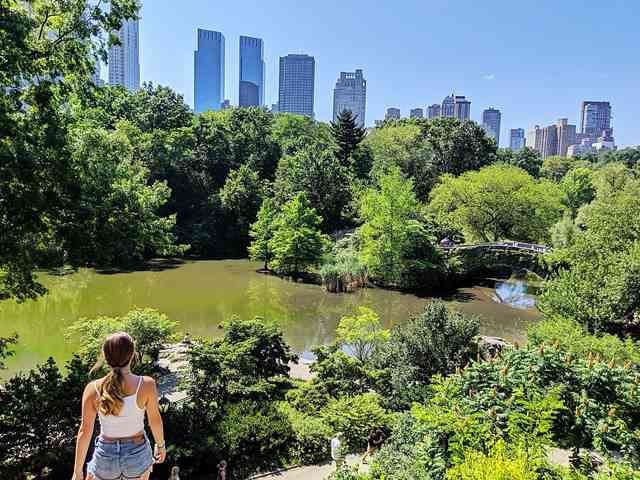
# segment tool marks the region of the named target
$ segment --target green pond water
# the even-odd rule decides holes
[[[7,362],[8,369],[0,374],[4,378],[18,371],[28,369],[52,356],[61,363],[69,359],[77,346],[73,340],[65,339],[66,327],[81,317],[112,316],[123,314],[135,307],[154,307],[179,322],[180,329],[193,335],[220,335],[219,323],[235,314],[246,319],[258,316],[275,321],[283,329],[286,339],[297,352],[307,352],[315,346],[333,340],[337,323],[342,316],[353,313],[359,305],[367,306],[378,312],[387,327],[403,321],[422,310],[430,299],[381,289],[365,289],[349,294],[332,294],[315,285],[301,284],[257,273],[260,264],[244,260],[223,260],[219,261],[192,261],[164,269],[109,274],[83,269],[74,274],[62,276],[43,275],[41,279],[49,290],[48,294],[36,300],[19,304],[13,301],[0,301],[0,337],[18,333],[21,339],[15,356]],[[461,311],[477,314],[481,317],[481,332],[515,341],[524,340],[527,325],[540,317],[539,312],[528,304],[515,308],[509,304],[497,302],[495,286],[479,286],[459,290],[445,300]]]

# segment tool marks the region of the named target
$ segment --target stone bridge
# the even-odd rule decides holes
[[[552,248],[545,245],[520,242],[493,242],[470,244],[455,244],[443,241],[440,246],[444,251],[473,250],[490,250],[519,251],[540,254],[547,254],[551,252]]]

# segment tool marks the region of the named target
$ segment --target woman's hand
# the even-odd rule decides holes
[[[164,462],[166,457],[166,447],[158,447],[158,445],[155,445],[154,450],[154,458],[156,463],[160,464]]]

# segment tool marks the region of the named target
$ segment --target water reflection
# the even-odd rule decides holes
[[[527,284],[522,280],[510,280],[505,282],[500,282],[496,285],[495,294],[493,298],[497,303],[506,304],[518,309],[530,309],[535,307],[536,303],[536,297],[530,293]]]
[[[235,315],[244,318],[259,316],[276,323],[283,329],[286,339],[296,351],[303,352],[334,339],[336,326],[341,316],[354,314],[359,306],[368,306],[378,313],[387,328],[422,311],[429,299],[396,292],[374,289],[364,289],[351,294],[331,294],[314,285],[306,285],[255,273],[260,264],[242,260],[188,262],[176,268],[160,270],[112,274],[102,274],[86,269],[65,277],[43,276],[42,280],[49,289],[49,294],[35,301],[28,301],[21,304],[11,301],[0,302],[0,337],[17,332],[21,338],[16,356],[9,361],[9,371],[0,374],[5,377],[12,372],[29,368],[51,356],[60,361],[68,360],[78,345],[65,341],[64,334],[68,325],[82,317],[93,318],[101,315],[114,316],[123,314],[135,307],[151,307],[160,310],[179,323],[181,329],[195,335],[220,335],[219,323]],[[481,333],[521,341],[529,323],[540,317],[535,309],[525,308],[515,309],[507,303],[496,303],[492,297],[497,293],[491,285],[462,289],[446,301],[458,309],[481,316]]]

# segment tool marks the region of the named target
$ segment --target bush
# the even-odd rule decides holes
[[[550,319],[546,319],[529,327],[528,334],[529,343],[533,346],[538,347],[544,344],[549,345],[554,345],[566,352],[578,357],[585,357],[590,354],[598,355],[602,358],[613,360],[618,363],[631,362],[640,366],[640,346],[631,339],[623,340],[616,336],[608,334],[595,335],[589,334],[585,328],[576,321],[562,318],[557,317]]]
[[[229,471],[233,473],[233,478],[245,478],[251,474],[261,470],[268,470],[288,464],[287,456],[288,448],[295,440],[295,435],[289,419],[271,403],[247,401],[243,401],[228,405],[219,425],[219,440],[222,444]]]
[[[330,458],[330,440],[332,436],[331,428],[320,418],[305,414],[296,410],[286,403],[280,404],[280,410],[287,415],[293,429],[295,440],[289,448],[289,456],[292,463],[297,464],[314,464],[323,462]]]
[[[83,318],[71,325],[68,329],[68,337],[78,337],[81,346],[78,353],[82,359],[88,362],[95,362],[101,353],[102,344],[109,334],[121,331],[129,333],[134,339],[136,343],[136,349],[142,359],[155,360],[163,344],[171,340],[176,331],[177,323],[171,320],[164,314],[150,308],[135,309],[120,317],[109,317],[103,316],[93,319]]]
[[[321,415],[324,420],[331,428],[333,432],[342,432],[348,449],[360,449],[366,447],[368,436],[372,429],[377,428],[387,429],[392,421],[392,416],[381,405],[381,397],[374,393],[366,393],[361,395],[345,397],[332,401],[322,410]]]

